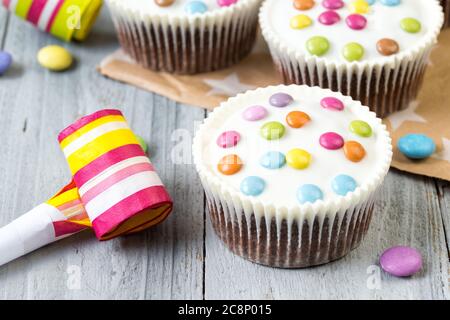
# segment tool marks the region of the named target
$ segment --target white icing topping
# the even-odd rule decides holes
[[[325,202],[338,200],[343,197],[336,195],[331,186],[332,179],[339,174],[346,174],[354,178],[360,187],[367,185],[377,179],[381,168],[386,165],[387,154],[391,152],[389,139],[381,122],[375,115],[350,98],[323,89],[294,86],[285,86],[280,90],[273,87],[265,89],[257,95],[253,90],[240,98],[241,103],[225,104],[222,115],[206,123],[200,138],[202,152],[201,159],[207,170],[228,187],[240,194],[240,184],[246,176],[258,176],[265,180],[266,184],[264,192],[255,198],[267,205],[291,207],[300,205],[297,199],[297,189],[304,184],[315,184],[323,191]],[[269,151],[279,151],[286,155],[292,148],[301,148],[312,154],[312,161],[308,169],[298,170],[286,165],[280,169],[269,170],[260,165],[260,158]],[[359,163],[350,162],[345,156],[343,149],[335,150],[328,150],[319,145],[319,138],[322,134],[330,131],[338,133],[347,141],[351,140],[360,142],[366,150],[366,157]],[[237,174],[226,176],[218,172],[217,165],[222,157],[229,154],[237,154],[245,164]],[[286,134],[279,140],[268,141],[259,134],[261,126],[270,121],[278,121],[286,127]],[[217,138],[222,132],[234,130],[240,133],[241,139],[236,147],[224,149],[215,144]],[[311,117],[311,121],[298,130],[288,126],[285,119],[288,113],[297,110],[305,112]],[[258,121],[248,121],[242,118],[242,112],[251,105],[263,105],[269,112],[267,117]],[[364,120],[372,127],[373,133],[370,138],[363,138],[349,131],[349,123],[354,120]],[[284,92],[293,96],[295,102],[284,108],[273,107],[269,103],[269,97],[275,92]],[[334,111],[321,107],[320,100],[328,96],[333,96],[342,100],[345,105],[344,111]]]
[[[314,36],[324,36],[330,41],[330,50],[323,57],[330,61],[347,62],[342,55],[342,49],[346,43],[356,42],[362,45],[366,51],[363,60],[386,59],[376,50],[376,43],[383,38],[391,38],[399,43],[400,51],[416,46],[430,30],[439,29],[438,23],[440,23],[438,8],[429,0],[402,0],[398,6],[388,6],[381,4],[379,0],[370,6],[370,12],[364,15],[367,19],[367,26],[362,30],[353,30],[348,27],[345,21],[346,17],[351,13],[349,4],[354,0],[344,0],[345,4],[344,8],[335,10],[341,17],[340,22],[329,26],[321,24],[318,20],[319,15],[328,10],[323,7],[321,0],[317,0],[315,5],[311,10],[302,11],[295,9],[292,1],[267,0],[269,8],[265,12],[270,15],[264,19],[269,22],[269,26],[283,42],[308,56],[312,56],[305,48],[306,41]],[[313,21],[312,25],[303,29],[298,30],[290,28],[290,19],[299,14],[304,14],[310,17]],[[419,33],[407,33],[400,26],[400,20],[408,17],[414,18],[421,22],[422,28]]]
[[[138,10],[144,14],[166,13],[171,14],[186,14],[185,9],[186,4],[193,0],[176,0],[172,5],[164,7],[156,4],[154,0],[123,0],[128,8],[134,10]],[[218,10],[222,8],[217,2],[217,0],[199,0],[207,5],[208,11]],[[244,0],[238,0],[241,1],[246,1]]]

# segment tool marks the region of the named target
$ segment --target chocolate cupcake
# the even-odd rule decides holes
[[[444,10],[444,16],[445,14],[444,23],[444,28],[446,28],[450,26],[450,1],[448,0],[440,0],[441,2],[441,4]]]
[[[377,193],[388,170],[392,156],[391,140],[385,127],[376,115],[360,103],[338,93],[316,87],[279,85],[247,92],[230,99],[212,112],[196,134],[193,147],[194,161],[205,191],[213,227],[219,237],[234,253],[254,262],[274,267],[297,268],[323,264],[342,257],[358,245],[369,228]]]
[[[183,74],[193,74],[212,71],[228,67],[238,62],[250,52],[255,41],[257,26],[257,12],[262,0],[126,0],[107,0],[114,21],[120,43],[125,52],[141,65],[152,70]]]
[[[286,84],[292,83],[314,85],[342,92],[367,105],[381,117],[405,108],[415,99],[422,83],[430,52],[437,39],[443,23],[443,15],[442,8],[437,0],[356,0],[292,1],[265,0],[260,12],[260,22],[263,34],[268,44],[275,63]]]

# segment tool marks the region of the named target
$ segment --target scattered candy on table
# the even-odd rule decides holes
[[[408,277],[413,275],[419,272],[422,268],[423,263],[422,261],[422,257],[419,251],[413,248],[406,246],[395,246],[384,251],[380,258],[380,264],[383,270],[388,273],[395,276],[400,277]]]
[[[12,55],[9,53],[5,51],[0,51],[0,76],[4,74],[10,67],[12,64]]]
[[[137,135],[136,134],[136,138],[144,152],[145,153],[147,153],[148,149],[148,147],[145,141],[141,136]]]
[[[425,135],[421,134],[409,134],[400,138],[397,144],[399,151],[407,157],[411,159],[416,159],[418,160],[427,158],[431,156],[436,150],[436,145],[433,140],[429,137]]]
[[[60,46],[54,45],[43,47],[38,53],[37,59],[41,66],[52,71],[63,71],[70,68],[73,62],[73,58],[70,52],[66,49]]]

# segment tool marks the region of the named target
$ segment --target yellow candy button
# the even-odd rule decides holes
[[[301,14],[294,16],[290,21],[290,25],[292,29],[303,29],[311,25],[312,23],[312,21],[310,17],[306,15],[302,14]]]
[[[307,151],[300,149],[291,149],[286,155],[286,160],[289,166],[296,169],[305,169],[310,165],[311,159],[311,155]]]
[[[62,47],[55,45],[51,45],[41,49],[38,53],[37,57],[39,64],[43,67],[52,71],[62,71],[68,69],[72,65],[73,61],[72,55],[69,51]]]
[[[350,4],[350,8],[351,12],[361,14],[365,14],[369,12],[370,11],[370,7],[369,3],[365,0],[355,0]]]

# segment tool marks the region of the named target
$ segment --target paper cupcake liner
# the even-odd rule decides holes
[[[444,26],[442,27],[446,28],[450,26],[450,1],[448,0],[440,0],[441,2],[441,4],[444,10]]]
[[[262,0],[242,0],[232,6],[198,15],[189,16],[185,15],[142,14],[127,8],[126,2],[119,0],[109,0],[108,2],[120,43],[125,52],[142,66],[157,71],[164,71],[172,73],[193,74],[212,71],[229,67],[243,59],[251,50],[255,42],[257,26],[257,11]]]
[[[254,262],[274,267],[289,268],[301,268],[326,263],[344,256],[359,244],[369,228],[377,193],[388,171],[392,157],[391,139],[381,119],[377,119],[377,131],[385,146],[385,156],[379,167],[374,169],[372,178],[352,192],[333,201],[321,201],[290,207],[279,207],[263,203],[256,198],[246,196],[221,181],[203,162],[203,139],[207,138],[207,129],[223,122],[224,118],[233,111],[232,106],[251,105],[254,96],[263,93],[289,92],[286,86],[275,86],[247,92],[230,99],[212,112],[201,126],[194,140],[193,149],[194,161],[206,194],[207,204],[214,229],[218,236],[232,252]],[[320,90],[325,94],[352,101],[351,99],[340,94],[315,87],[313,90]],[[376,117],[368,108],[353,100],[371,116]],[[304,86],[294,86],[301,90]]]
[[[327,88],[350,96],[366,105],[380,117],[385,117],[394,112],[407,108],[411,102],[415,100],[422,84],[430,53],[437,40],[443,21],[442,9],[437,0],[430,0],[430,6],[436,6],[436,18],[431,20],[436,22],[436,27],[431,29],[418,45],[392,56],[380,59],[347,63],[330,61],[322,57],[306,56],[279,39],[277,35],[271,28],[269,21],[265,18],[269,9],[268,3],[274,0],[267,0],[260,9],[259,19],[263,35],[269,46],[270,51],[278,71],[282,77],[285,84],[302,84]]]

